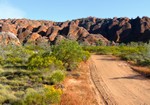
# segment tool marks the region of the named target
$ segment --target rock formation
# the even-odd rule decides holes
[[[0,32],[0,45],[6,45],[11,44],[20,45],[21,44],[19,40],[16,36],[16,35],[10,32]]]
[[[80,42],[81,43],[85,43],[88,45],[95,45],[97,41],[103,42],[105,46],[106,45],[111,41],[119,43],[123,43],[121,42],[127,43],[133,41],[139,41],[148,42],[150,39],[150,18],[145,16],[146,17],[139,18],[141,17],[138,17],[134,19],[130,19],[126,17],[120,18],[114,17],[113,19],[107,18],[109,19],[104,19],[92,17],[78,19],[70,21],[62,22],[57,22],[38,20],[18,19],[1,19],[0,22],[0,32],[4,35],[12,33],[13,34],[19,39],[19,43],[24,44],[33,41],[37,43],[44,41],[50,42],[53,44],[59,43],[61,40],[66,39],[75,40]]]

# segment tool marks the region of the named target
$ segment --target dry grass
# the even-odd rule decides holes
[[[88,66],[88,61],[85,65],[85,63],[81,63],[80,67],[76,70],[71,73],[70,74],[66,79],[64,82],[65,87],[64,92],[64,94],[62,96],[60,105],[98,105],[95,94],[95,92],[94,92],[92,84],[90,80],[90,74]],[[73,74],[78,74],[77,76]],[[79,75],[81,76],[78,76]]]

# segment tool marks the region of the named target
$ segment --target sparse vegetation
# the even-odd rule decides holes
[[[137,44],[139,43],[131,43],[127,45],[121,44],[117,46],[80,46],[77,42],[68,40],[64,40],[57,45],[50,46],[48,45],[37,45],[39,46],[29,44],[24,46],[20,46],[10,45],[0,47],[0,81],[0,104],[25,105],[46,105],[60,102],[62,93],[61,89],[57,88],[56,89],[54,85],[61,83],[64,79],[66,70],[72,70],[76,69],[81,61],[87,61],[90,56],[89,52],[99,54],[109,54],[117,56],[124,60],[131,61],[138,65],[145,66],[150,66],[150,44],[143,43]],[[97,45],[102,44],[99,41]],[[145,74],[150,72],[144,72]]]
[[[62,96],[62,91],[60,89],[56,89],[52,86],[45,86],[44,88],[36,90],[30,88],[26,90],[26,94],[23,98],[23,99],[18,100],[14,102],[13,101],[13,105],[49,105],[53,103],[53,104],[56,103],[60,102],[61,94]]]
[[[65,77],[65,70],[69,70],[67,69],[74,70],[81,61],[85,61],[89,58],[90,54],[82,49],[77,42],[74,42],[66,40],[62,42],[58,45],[52,46],[52,47],[44,45],[37,45],[39,46],[28,44],[29,45],[19,46],[13,45],[1,46],[0,49],[0,100],[0,104],[24,105],[47,105],[57,103],[59,103],[62,93],[61,89],[57,88],[57,90],[54,85],[56,85],[63,81]]]
[[[65,76],[63,72],[59,70],[58,70],[54,72],[53,72],[51,76],[50,75],[50,79],[54,84],[55,82],[55,84],[60,82],[64,80]]]
[[[132,63],[138,65],[142,66],[146,66],[150,67],[150,44],[148,43],[142,43],[140,42],[138,43],[133,42],[126,45],[124,44],[121,44],[117,46],[83,46],[83,49],[92,53],[101,54],[107,55],[108,54],[117,56],[124,60],[128,61],[132,61]],[[147,73],[149,73],[148,71]]]

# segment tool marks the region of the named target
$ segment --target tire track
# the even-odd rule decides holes
[[[104,104],[107,105],[117,105],[117,104],[113,98],[114,97],[111,97],[110,93],[109,95],[110,91],[109,93],[107,87],[105,84],[102,79],[103,78],[99,78],[97,74],[96,65],[95,66],[92,60],[93,59],[90,59],[90,63],[91,62],[89,66],[90,70],[91,78],[95,86],[98,91],[100,96],[102,99]]]

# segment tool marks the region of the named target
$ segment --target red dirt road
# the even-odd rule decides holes
[[[106,105],[150,105],[150,79],[148,79],[133,71],[127,63],[123,61],[117,60],[111,56],[107,55],[92,55],[91,60],[91,67],[90,65],[91,72],[91,76],[93,80],[93,81],[101,95]]]

